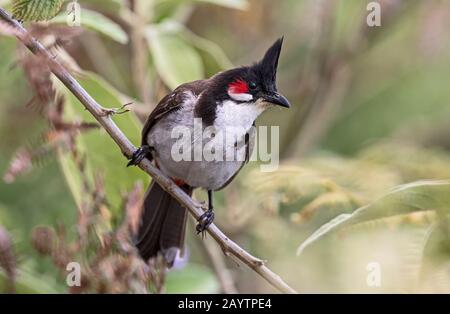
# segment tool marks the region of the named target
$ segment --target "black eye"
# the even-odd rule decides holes
[[[251,90],[255,90],[257,88],[257,84],[254,82],[250,82],[248,85]]]

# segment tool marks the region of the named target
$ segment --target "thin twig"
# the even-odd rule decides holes
[[[235,294],[238,292],[233,279],[232,275],[225,262],[224,257],[221,252],[219,248],[215,245],[208,239],[198,240],[200,244],[209,260],[218,279],[221,287],[222,292],[228,294]]]
[[[133,82],[137,89],[138,95],[143,103],[148,106],[152,106],[152,97],[149,80],[147,73],[148,64],[147,45],[147,40],[145,37],[145,17],[140,14],[146,9],[146,5],[142,1],[144,0],[132,0],[130,3],[130,10],[134,13],[134,17],[130,22],[130,39],[131,65]]]
[[[128,139],[112,120],[110,115],[104,115],[106,109],[99,105],[73,77],[49,52],[43,45],[30,35],[22,25],[11,17],[3,8],[0,8],[0,18],[4,20],[17,29],[15,35],[33,54],[37,55],[46,60],[50,69],[53,73],[72,93],[94,117],[116,143],[126,157],[130,157],[136,148]],[[288,285],[275,273],[268,268],[263,261],[253,256],[227,237],[215,224],[211,224],[208,229],[208,233],[215,239],[225,253],[233,255],[242,262],[247,265],[267,281],[274,287],[280,291],[286,293],[296,293],[296,291]],[[165,190],[170,194],[183,206],[188,210],[196,220],[204,213],[202,207],[184,192],[169,178],[158,169],[152,165],[149,160],[145,159],[138,166],[150,175]]]

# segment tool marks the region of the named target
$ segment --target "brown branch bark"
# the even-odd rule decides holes
[[[3,8],[0,8],[0,18],[13,27],[15,36],[34,54],[46,60],[50,69],[53,73],[73,94],[95,118],[117,144],[126,157],[130,157],[136,148],[128,139],[112,120],[110,112],[97,103],[86,91],[43,45],[34,38],[30,36],[26,29],[18,22],[12,18]],[[253,256],[227,237],[215,224],[211,224],[208,229],[208,232],[221,247],[225,255],[232,255],[251,268],[275,288],[284,293],[296,293],[296,291],[288,285],[275,273],[268,268],[263,261]],[[155,180],[183,206],[187,209],[196,220],[202,215],[203,211],[202,207],[173,183],[173,181],[152,165],[149,160],[145,159],[138,166],[150,175]]]

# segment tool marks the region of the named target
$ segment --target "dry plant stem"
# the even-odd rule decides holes
[[[139,13],[146,9],[144,4],[142,6],[142,0],[132,0],[130,3],[130,9],[134,14],[134,19],[130,23],[130,40],[131,56],[132,78],[142,102],[148,106],[152,106],[152,99],[149,86],[150,85],[146,70],[147,70],[147,42],[144,34],[145,24],[144,17]]]
[[[234,284],[234,279],[233,281],[232,275],[226,264],[224,259],[222,253],[218,247],[208,239],[199,239],[200,244],[211,263],[211,264],[218,279],[223,293],[230,294],[235,294],[238,292]]]
[[[18,22],[10,17],[10,15],[2,8],[0,8],[0,18],[7,22],[15,28],[15,35],[31,52],[47,61],[49,67],[53,73],[73,94],[95,118],[117,144],[125,156],[130,157],[136,148],[128,139],[112,120],[111,115],[104,113],[109,111],[99,105],[70,74],[42,44],[30,36],[26,29]],[[208,233],[212,236],[221,247],[223,251],[226,255],[233,255],[242,262],[247,265],[277,289],[284,293],[296,293],[296,291],[286,284],[278,275],[273,272],[265,265],[263,261],[251,255],[226,236],[215,224],[211,224],[208,229]],[[155,180],[182,205],[188,210],[195,219],[199,218],[203,212],[202,207],[173,183],[171,179],[166,176],[158,169],[153,166],[149,160],[145,159],[138,166],[150,175]]]

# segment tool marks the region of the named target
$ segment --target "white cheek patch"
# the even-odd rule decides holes
[[[237,101],[250,101],[254,98],[253,97],[251,94],[245,93],[234,93],[229,90],[228,93],[229,96],[233,99]]]

